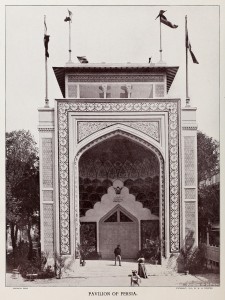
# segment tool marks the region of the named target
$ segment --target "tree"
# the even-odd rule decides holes
[[[219,191],[219,184],[208,185],[204,184],[200,184],[198,194],[198,215],[199,235],[201,239],[205,239],[207,230],[208,224],[219,221],[220,198]],[[199,131],[197,137],[198,163],[198,182],[204,181],[219,173],[219,144],[215,139],[211,138]]]
[[[202,240],[206,240],[206,234],[208,226],[213,223],[219,221],[220,213],[220,199],[219,184],[212,184],[214,185],[205,186],[207,185],[199,187],[198,200],[198,208],[199,230],[199,235],[201,239]]]
[[[198,131],[197,136],[197,141],[198,163],[198,182],[211,178],[215,174],[219,173],[219,142],[214,139],[210,137],[209,137],[200,131]]]
[[[18,229],[27,226],[27,231],[29,243],[29,254],[31,257],[32,251],[32,242],[30,232],[32,225],[38,222],[39,212],[39,182],[38,159],[38,152],[36,144],[30,132],[22,130],[6,133],[6,212],[7,224],[10,228],[13,250],[15,255],[17,244],[16,245]]]

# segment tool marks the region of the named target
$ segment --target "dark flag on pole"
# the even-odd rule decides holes
[[[71,21],[72,23],[72,12],[68,10],[69,16],[68,16],[63,20],[66,22]]]
[[[45,56],[48,57],[49,57],[48,46],[50,36],[45,34],[44,36],[44,40],[45,52]]]
[[[160,11],[157,17],[156,16],[156,20],[159,16],[160,18],[160,22],[170,27],[171,28],[176,28],[179,26],[174,24],[173,24],[169,21],[167,19],[164,15],[164,13],[167,11],[161,10]]]
[[[192,58],[193,63],[198,64],[199,64],[199,63],[196,58],[193,52],[192,53],[191,45],[189,40],[188,31],[186,31],[186,48],[189,49],[190,54]]]
[[[80,63],[88,63],[88,61],[86,57],[87,56],[77,56],[77,60],[78,59]]]
[[[47,30],[46,19],[44,16],[44,41],[45,53],[45,57],[49,57],[48,46],[50,36],[48,35],[47,34]]]

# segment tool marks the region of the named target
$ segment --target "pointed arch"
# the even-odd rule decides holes
[[[94,137],[96,138],[88,139],[81,142],[83,146],[78,148],[74,158],[75,178],[75,189],[74,193],[75,197],[75,211],[79,213],[79,172],[78,168],[80,159],[82,155],[96,145],[118,135],[126,138],[140,145],[154,153],[157,158],[159,163],[160,177],[159,205],[160,207],[160,238],[165,241],[165,179],[165,165],[163,153],[159,146],[155,147],[155,140],[153,145],[150,140],[150,138],[144,139],[140,137],[140,131],[138,135],[132,128],[132,133],[127,131],[126,126],[122,125],[118,127],[118,123],[114,126],[111,125],[110,132],[108,128],[103,130]],[[75,226],[75,231],[79,230],[79,225]],[[164,244],[162,250],[162,256],[165,252]],[[74,232],[76,236],[79,236],[79,233]],[[109,131],[103,135],[102,134],[104,130],[104,132]],[[78,241],[75,242],[78,243]]]

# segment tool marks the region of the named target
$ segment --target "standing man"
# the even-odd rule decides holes
[[[115,265],[116,267],[116,262],[118,258],[119,264],[120,267],[121,265],[121,250],[120,245],[117,245],[117,246],[114,251],[115,257]]]

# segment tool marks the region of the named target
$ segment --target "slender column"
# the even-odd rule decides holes
[[[71,62],[71,51],[72,53],[71,46],[71,19],[69,22],[69,62]]]
[[[188,46],[189,48],[188,41],[189,43],[188,38],[187,23],[187,14],[185,17],[185,40],[186,56],[186,106],[189,106],[190,100],[189,96],[188,83]]]
[[[45,107],[49,107],[48,92],[48,67],[47,58],[45,55],[45,80],[46,78],[45,83],[45,85],[46,89],[45,87],[46,92],[45,99]]]
[[[160,55],[160,62],[162,62],[162,40],[161,27],[161,17],[159,18],[160,28],[160,51],[159,49]]]
[[[45,40],[45,107],[47,108],[49,107],[48,92],[48,66],[47,59],[48,54],[46,52],[47,51],[46,47],[48,47],[48,39],[47,41]],[[46,17],[44,14],[44,39],[49,38],[49,36],[47,36],[47,28],[46,21]]]

